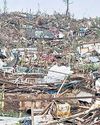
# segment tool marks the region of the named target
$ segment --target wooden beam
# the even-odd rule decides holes
[[[35,125],[34,120],[34,102],[32,100],[31,105],[31,113],[32,125]]]

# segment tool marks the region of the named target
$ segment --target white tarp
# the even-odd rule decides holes
[[[61,66],[55,65],[51,67],[48,72],[47,76],[45,76],[43,81],[49,83],[54,82],[58,82],[62,80],[64,80],[65,76],[67,76],[73,73],[71,70],[70,65],[69,67],[63,66]]]

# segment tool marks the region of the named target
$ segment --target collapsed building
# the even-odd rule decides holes
[[[0,106],[1,112],[18,112],[21,117],[22,112],[27,112],[32,116],[27,119],[22,120],[22,118],[18,119],[22,124],[26,122],[31,121],[29,124],[36,125],[58,125],[56,124],[66,125],[66,124],[70,125],[74,124],[79,125],[86,125],[91,124],[100,125],[100,56],[99,51],[100,47],[99,42],[100,35],[99,22],[95,19],[82,19],[84,20],[69,19],[64,15],[57,14],[55,15],[30,15],[26,13],[14,12],[15,13],[6,14],[6,16],[0,14],[0,42],[1,46],[0,57],[0,81],[1,101]]]

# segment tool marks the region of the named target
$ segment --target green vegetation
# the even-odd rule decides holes
[[[19,117],[19,113],[14,111],[5,111],[1,110],[0,112],[0,116],[1,116],[14,117]]]
[[[14,125],[21,125],[21,123],[17,123]]]
[[[86,72],[94,71],[98,69],[99,68],[99,64],[91,63],[87,64],[85,64],[80,66],[80,69],[85,71]]]

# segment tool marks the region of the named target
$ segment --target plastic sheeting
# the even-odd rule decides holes
[[[65,76],[67,76],[73,73],[70,68],[70,65],[69,67],[63,66],[61,66],[55,65],[51,67],[48,72],[47,76],[44,77],[44,82],[50,83],[53,82],[58,82],[62,80],[64,80]]]

